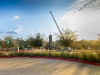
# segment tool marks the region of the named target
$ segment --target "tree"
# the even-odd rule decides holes
[[[75,41],[73,42],[71,47],[73,47],[71,48],[75,50],[78,49],[76,50],[82,49],[82,47],[79,41]]]
[[[99,49],[100,51],[100,34],[98,34],[98,40],[96,40],[96,49]]]
[[[41,33],[37,33],[33,36],[30,36],[27,40],[28,45],[31,45],[31,47],[38,48],[42,46],[43,44],[43,35],[39,34]]]
[[[25,48],[23,47],[27,48],[26,41],[21,38],[18,38],[16,39],[19,49],[21,49],[21,50]]]
[[[69,29],[62,29],[62,34],[64,35],[58,34],[57,33],[57,37],[59,42],[61,46],[69,48],[67,47],[71,47],[73,42],[77,40],[77,36],[74,34],[76,33]]]
[[[16,40],[14,39],[12,38],[14,37],[8,36],[4,38],[5,44],[7,44],[7,46],[11,48],[12,47],[17,47],[18,45]]]
[[[82,39],[84,40],[80,40],[73,43],[72,46],[73,49],[98,49],[100,45],[100,42],[95,40],[86,40]]]
[[[7,48],[8,46],[6,42],[6,40],[2,40],[1,43],[1,48]]]

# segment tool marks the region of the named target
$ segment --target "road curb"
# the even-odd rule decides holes
[[[85,61],[80,60],[70,59],[60,58],[48,57],[0,57],[1,58],[40,58],[51,59],[55,59],[62,60],[71,61],[83,63],[94,65],[100,66],[100,63],[96,63]]]

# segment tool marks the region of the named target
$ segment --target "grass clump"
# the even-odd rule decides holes
[[[57,51],[18,51],[20,52],[16,51],[14,53],[14,51],[9,53],[7,52],[0,51],[0,57],[53,57],[58,58],[59,57],[60,58],[73,59],[86,61],[100,63],[100,52],[98,51],[84,51],[86,50],[78,51],[76,50],[71,52],[65,51],[59,51],[61,52]]]
[[[88,61],[88,57],[86,52],[81,52],[83,53],[80,53],[79,59],[84,61]]]
[[[95,55],[97,55],[97,62],[100,63],[100,52],[99,52]]]
[[[90,53],[86,56],[88,57],[88,61],[91,62],[97,62],[97,55],[95,54]]]
[[[7,54],[9,53],[5,52],[0,51],[0,57],[7,57],[9,55]]]

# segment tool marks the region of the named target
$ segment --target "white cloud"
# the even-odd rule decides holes
[[[18,28],[14,30],[10,30],[4,33],[7,34],[18,34],[22,32],[23,28],[21,27]],[[3,35],[3,32],[2,33]]]
[[[75,0],[77,1],[73,4],[73,8],[77,10],[87,10],[85,9],[92,10],[99,9],[100,7],[100,0]]]
[[[21,17],[19,16],[14,16],[13,20],[14,19],[19,19]]]
[[[78,0],[73,4],[72,9],[65,13],[61,20],[60,25],[63,27],[68,27],[73,30],[78,31],[79,38],[81,39],[85,39],[92,40],[97,39],[97,34],[100,33],[100,28],[99,30],[100,26],[100,20],[99,22],[100,18],[100,0]]]
[[[18,34],[14,31],[12,30],[7,32],[5,33],[7,34]]]
[[[14,31],[17,33],[23,32],[22,31],[23,29],[24,28],[20,27]]]

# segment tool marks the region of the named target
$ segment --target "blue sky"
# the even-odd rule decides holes
[[[58,32],[58,30],[49,12],[50,11],[52,11],[58,23],[61,28],[69,28],[73,30],[73,31],[77,31],[78,38],[80,39],[95,40],[98,38],[97,35],[98,34],[100,34],[100,14],[100,0],[0,0],[0,38],[2,38],[7,35],[12,35],[15,37],[21,37],[25,38],[29,35],[31,34],[35,34],[35,32],[39,32],[46,35],[47,36],[49,36],[50,32],[53,34],[53,33]],[[53,35],[53,39],[55,38]]]
[[[46,34],[48,36],[51,31],[53,34],[53,30],[51,29],[55,28],[55,25],[49,12],[50,11],[52,11],[54,13],[57,20],[68,10],[68,7],[76,0],[0,0],[0,31],[1,35],[0,37],[2,37],[8,34],[8,35],[12,35],[16,37],[21,37],[25,38],[27,36],[31,34],[34,34],[36,32],[40,32]]]

